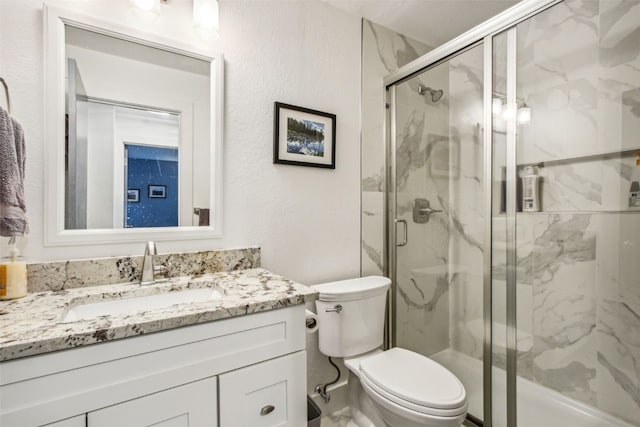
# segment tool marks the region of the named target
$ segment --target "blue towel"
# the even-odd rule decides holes
[[[8,237],[25,235],[29,231],[24,194],[25,160],[26,162],[24,133],[20,124],[10,116],[7,111],[0,107],[0,236]]]

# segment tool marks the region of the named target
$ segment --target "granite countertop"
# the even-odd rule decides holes
[[[266,270],[254,269],[208,274],[195,277],[180,277],[151,285],[127,284],[105,285],[50,292],[30,293],[25,298],[9,301],[0,301],[0,361],[8,360],[159,331],[179,327],[270,310],[312,301],[317,298],[317,294],[312,288],[298,284]],[[180,291],[200,288],[216,288],[223,297],[202,302],[185,303],[144,312],[140,311],[123,315],[103,316],[94,319],[63,323],[63,318],[71,308],[83,304]]]

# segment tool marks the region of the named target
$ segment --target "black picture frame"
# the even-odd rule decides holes
[[[148,188],[148,198],[166,198],[166,185],[149,185]]]
[[[140,194],[140,190],[138,189],[128,189],[127,192],[127,202],[132,203],[139,203]]]
[[[274,164],[281,164],[335,169],[336,159],[336,115],[306,108],[283,103],[274,102]]]

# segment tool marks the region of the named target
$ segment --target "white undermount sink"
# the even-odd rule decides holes
[[[175,291],[144,296],[126,297],[120,299],[101,302],[96,302],[81,304],[71,308],[65,315],[62,320],[64,322],[72,322],[82,320],[90,320],[102,316],[113,316],[130,314],[143,311],[155,310],[168,307],[173,305],[194,302],[204,302],[217,299],[223,296],[218,290],[210,288],[203,288],[201,289],[191,289],[180,291]]]

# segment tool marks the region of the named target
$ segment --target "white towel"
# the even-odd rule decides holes
[[[0,237],[21,236],[29,232],[24,195],[25,159],[25,149],[24,132],[20,124],[10,116],[8,112],[0,106]]]

